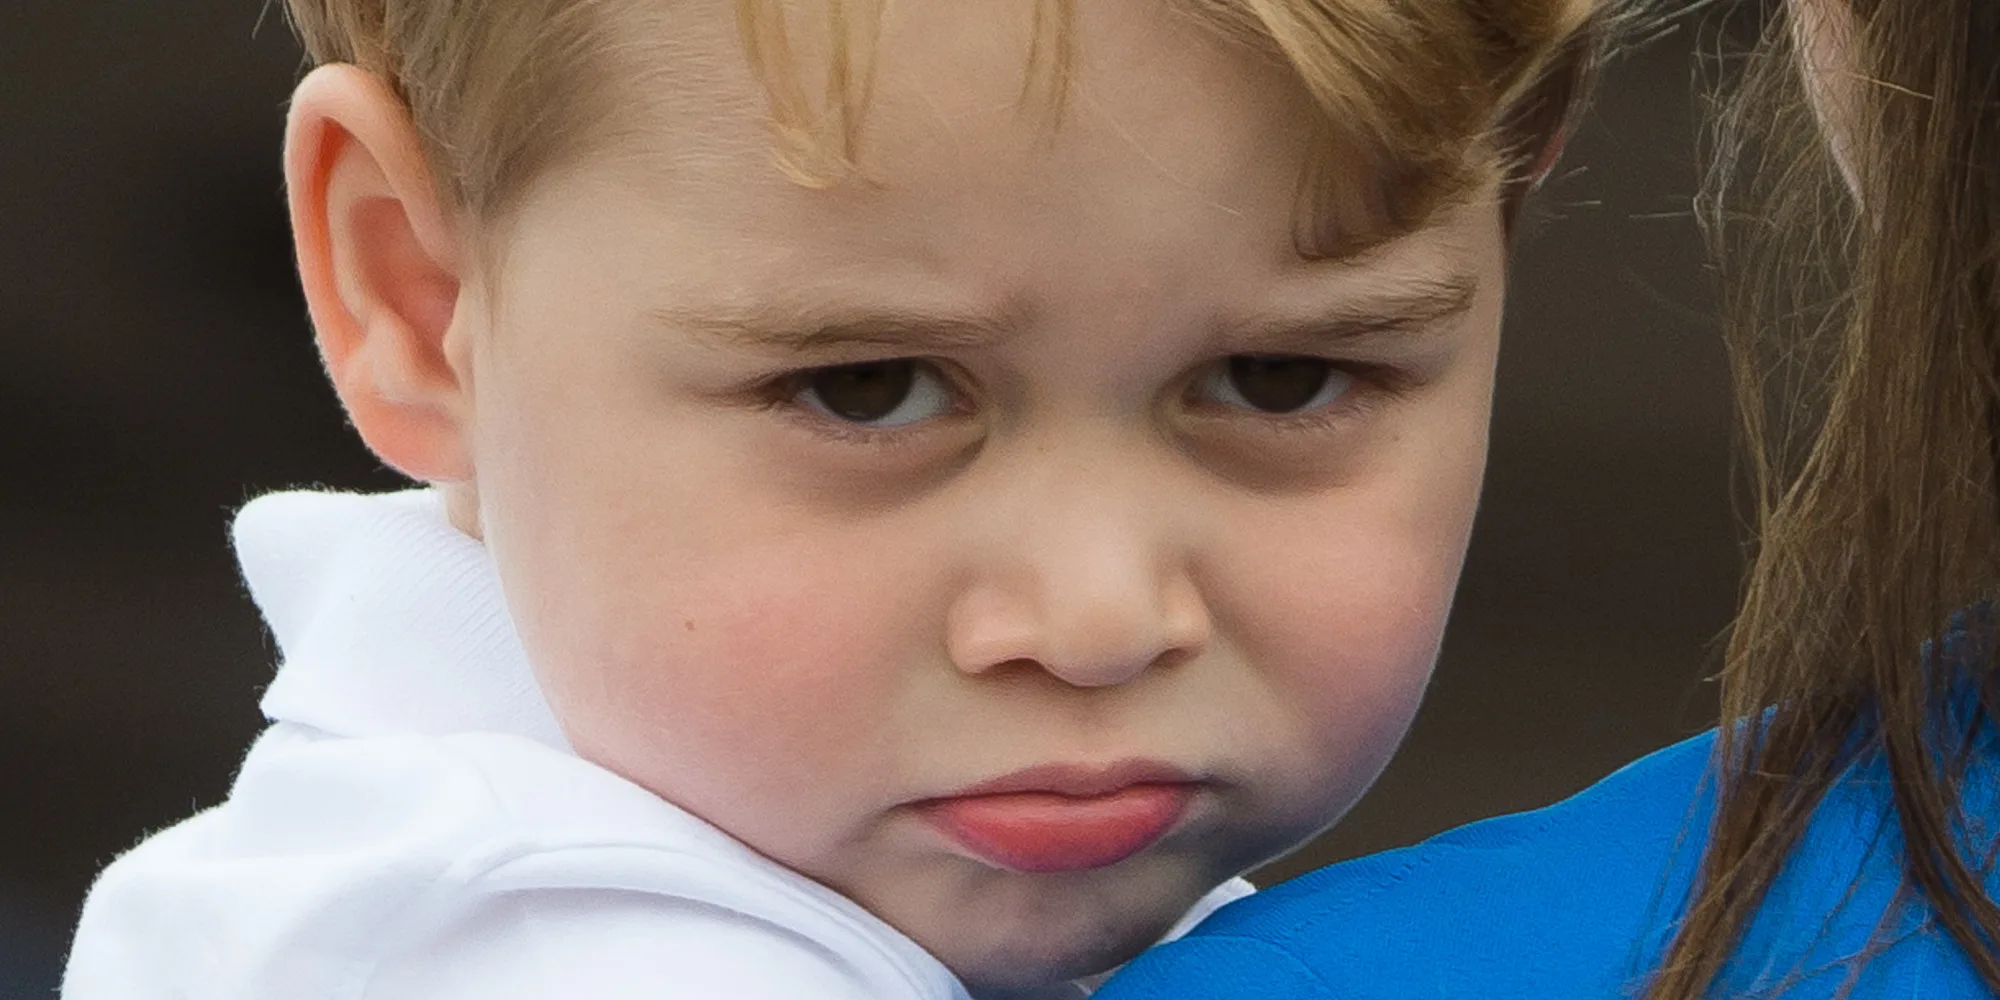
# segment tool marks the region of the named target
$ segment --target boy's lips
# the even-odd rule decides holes
[[[1060,765],[1032,768],[968,788],[953,795],[919,803],[919,811],[932,825],[973,854],[1001,867],[1025,873],[1048,873],[1090,870],[1118,863],[1146,849],[1166,834],[1185,812],[1199,786],[1193,778],[1170,766],[1149,762],[1133,762],[1105,769]]]

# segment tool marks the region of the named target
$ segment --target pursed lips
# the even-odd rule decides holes
[[[970,786],[953,794],[916,803],[916,808],[931,825],[976,857],[1004,869],[1033,874],[1081,871],[1111,866],[1140,853],[1164,837],[1182,817],[1202,784],[1186,771],[1158,761],[1133,760],[1105,766],[1054,764],[1028,768]]]

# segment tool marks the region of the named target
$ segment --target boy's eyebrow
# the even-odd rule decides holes
[[[932,310],[909,306],[875,307],[820,316],[771,304],[734,307],[661,306],[647,312],[653,323],[729,347],[795,355],[851,346],[889,347],[921,354],[994,347],[1022,331],[1024,324],[1015,316]],[[1331,308],[1304,314],[1268,315],[1229,325],[1232,333],[1253,341],[1307,349],[1328,343],[1414,332],[1469,310],[1476,298],[1480,280],[1467,272],[1415,278],[1387,279],[1382,287]]]
[[[648,317],[659,325],[732,347],[745,347],[780,353],[804,353],[846,346],[883,346],[928,353],[994,346],[1020,331],[1022,325],[1012,316],[931,310],[909,306],[875,307],[821,315],[766,304],[738,307],[706,308],[673,306],[651,309]]]
[[[1443,274],[1385,279],[1382,286],[1341,302],[1330,309],[1304,314],[1266,315],[1235,325],[1232,331],[1250,340],[1308,347],[1315,344],[1387,337],[1416,332],[1469,311],[1476,300],[1481,280],[1474,274],[1463,271]]]

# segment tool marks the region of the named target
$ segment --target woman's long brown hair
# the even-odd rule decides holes
[[[1996,494],[1996,366],[2000,366],[2000,0],[1839,0],[1854,16],[1849,73],[1833,81],[1845,164],[1835,162],[1802,82],[1791,15],[1775,1],[1753,53],[1727,61],[1702,212],[1723,273],[1757,548],[1719,677],[1723,706],[1715,816],[1688,911],[1647,994],[1651,1000],[1694,1000],[1711,994],[1755,913],[1827,792],[1850,768],[1865,762],[1886,772],[1906,851],[1905,878],[1992,990],[2000,991],[2000,910],[1984,887],[1991,850],[1966,848],[1959,780],[1968,755],[1998,717],[1989,601],[2000,595],[2000,494]],[[1946,657],[1934,640],[1957,624],[1983,634]]]

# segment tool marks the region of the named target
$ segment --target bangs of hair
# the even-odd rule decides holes
[[[1598,54],[1608,41],[1611,0],[1162,0],[1163,11],[1188,19],[1290,72],[1318,112],[1306,123],[1316,152],[1302,184],[1295,243],[1308,257],[1336,256],[1414,230],[1452,200],[1497,183],[1510,212],[1526,192],[1528,170],[1554,145],[1583,95]],[[292,22],[315,62],[352,62],[389,80],[409,105],[447,201],[484,220],[498,216],[537,174],[605,136],[618,98],[658,55],[614,27],[643,12],[628,0],[287,0]],[[829,187],[851,176],[872,89],[885,0],[735,0],[741,46],[767,99],[775,162],[795,183]],[[1023,108],[1061,120],[1075,62],[1077,0],[1028,0],[1032,25],[1020,97]],[[807,19],[817,32],[812,60],[800,58]],[[803,69],[809,61],[824,77],[816,85]]]
[[[1541,161],[1580,104],[1600,51],[1608,43],[1611,6],[1604,0],[1167,0],[1165,6],[1263,58],[1277,61],[1301,83],[1319,114],[1300,126],[1312,130],[1316,153],[1302,182],[1295,243],[1309,258],[1338,256],[1410,232],[1451,201],[1496,182],[1510,207],[1526,193],[1530,169]],[[884,0],[818,0],[828,43],[824,83],[817,102],[809,95],[794,53],[787,0],[738,0],[739,25],[751,63],[769,99],[777,163],[795,182],[819,188],[836,184],[853,172],[860,125],[867,107]],[[1075,59],[1075,0],[1032,0],[1032,31],[1020,97],[1055,120],[1061,118]]]

